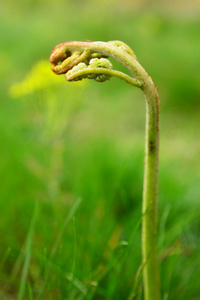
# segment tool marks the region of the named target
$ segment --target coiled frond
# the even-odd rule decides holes
[[[112,63],[109,61],[108,57],[113,55],[110,55],[101,49],[103,47],[96,48],[97,43],[103,44],[107,44],[111,49],[113,48],[123,53],[128,54],[136,61],[136,57],[133,51],[129,46],[124,43],[120,41],[110,41],[106,43],[102,42],[67,42],[59,45],[55,47],[51,54],[50,59],[51,64],[52,62],[52,69],[54,73],[59,74],[65,74],[65,76],[67,81],[76,81],[81,80],[85,78],[89,79],[93,79],[98,82],[103,82],[110,79],[112,77],[116,77],[121,79],[125,81],[129,84],[133,85],[137,87],[142,87],[142,83],[141,81],[122,72],[113,69]]]

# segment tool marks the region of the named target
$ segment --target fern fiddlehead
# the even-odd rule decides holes
[[[99,42],[87,42],[71,41],[57,45],[52,52],[50,58],[52,65],[52,70],[57,74],[65,74],[66,80],[71,81],[81,80],[84,78],[93,79],[99,82],[103,82],[113,77],[117,77],[130,84],[139,88],[143,91],[146,102],[146,119],[145,142],[145,168],[144,173],[143,196],[142,213],[143,211],[142,224],[142,256],[144,268],[143,270],[144,296],[145,300],[161,300],[160,289],[160,285],[159,266],[157,244],[157,204],[158,182],[159,150],[159,99],[157,90],[151,78],[137,60],[135,54],[131,48],[121,41]],[[113,69],[112,65],[108,59],[109,57],[115,60],[121,64],[130,72],[132,77],[122,72]]]
[[[104,82],[112,77],[116,77],[120,78],[128,83],[137,87],[141,87],[142,83],[138,80],[131,77],[119,71],[113,70],[113,67],[111,63],[107,58],[107,56],[100,53],[93,52],[87,48],[81,52],[82,51],[67,51],[64,44],[57,45],[53,51],[50,58],[50,62],[52,63],[52,71],[57,74],[65,74],[67,81],[75,81],[80,80],[84,78],[93,79],[100,82]],[[125,51],[130,55],[136,58],[134,52],[126,44],[119,41],[112,41],[107,43],[111,44]]]

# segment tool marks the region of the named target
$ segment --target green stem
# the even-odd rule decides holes
[[[142,83],[136,79],[133,78],[127,75],[122,72],[114,70],[110,70],[105,68],[87,68],[78,71],[72,74],[68,75],[68,73],[66,73],[66,78],[68,81],[72,81],[79,77],[83,76],[84,75],[97,74],[101,74],[108,75],[112,77],[116,77],[120,79],[133,86],[140,87],[142,86]]]
[[[161,300],[160,289],[160,283],[159,266],[157,244],[157,202],[158,180],[159,150],[159,99],[157,90],[151,78],[137,60],[133,51],[125,44],[119,41],[105,42],[66,42],[55,47],[51,55],[50,61],[55,69],[55,64],[61,59],[66,56],[67,51],[79,51],[89,57],[90,53],[100,53],[101,55],[111,57],[127,68],[134,78],[131,82],[130,76],[126,77],[128,75],[123,76],[119,73],[115,73],[116,76],[133,85],[139,86],[145,95],[146,103],[146,120],[145,143],[145,161],[142,210],[143,214],[142,221],[142,256],[144,268],[143,270],[144,296],[145,300]],[[108,70],[106,71],[108,75],[113,76],[115,71]],[[71,81],[71,78],[66,74],[67,79]],[[94,72],[102,72],[98,70]],[[135,84],[136,82],[141,84]]]
[[[155,87],[150,83],[145,86],[144,92],[146,100],[146,122],[145,145],[145,168],[144,173],[143,196],[143,205],[142,210],[143,214],[142,227],[142,252],[143,262],[145,265],[143,275],[145,295],[146,300],[161,300],[160,291],[160,285],[159,266],[157,244],[157,203],[158,181],[159,152],[159,98]]]

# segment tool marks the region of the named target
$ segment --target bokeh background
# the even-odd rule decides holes
[[[143,299],[140,234],[142,189],[144,157],[145,102],[140,91],[114,78],[104,84],[86,80],[75,83],[66,82],[64,76],[57,76],[51,72],[48,58],[55,45],[68,40],[122,40],[134,50],[140,62],[151,76],[158,88],[161,104],[160,171],[159,202],[159,247],[163,300],[200,300],[200,133],[200,0],[171,0],[165,1],[69,0],[3,0],[0,4],[0,188],[0,300],[45,299],[110,299],[116,300],[129,299]]]

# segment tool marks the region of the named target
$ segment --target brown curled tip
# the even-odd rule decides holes
[[[71,69],[76,65],[77,65],[82,62],[87,62],[87,60],[91,53],[89,52],[91,51],[82,51],[84,52],[78,51],[68,51],[65,43],[64,45],[62,44],[55,48],[52,53],[50,58],[50,62],[54,61],[53,62],[51,68],[53,72],[59,75],[59,74],[63,74],[70,70]]]
[[[69,42],[64,42],[62,43],[61,43],[55,46],[55,47],[52,51],[49,59],[50,63],[55,64],[56,64],[61,61],[65,59],[67,56],[67,43],[71,43]]]
[[[56,64],[67,57],[66,48],[67,47],[63,47],[63,45],[64,43],[57,45],[52,51],[49,59],[50,63],[55,64]]]

